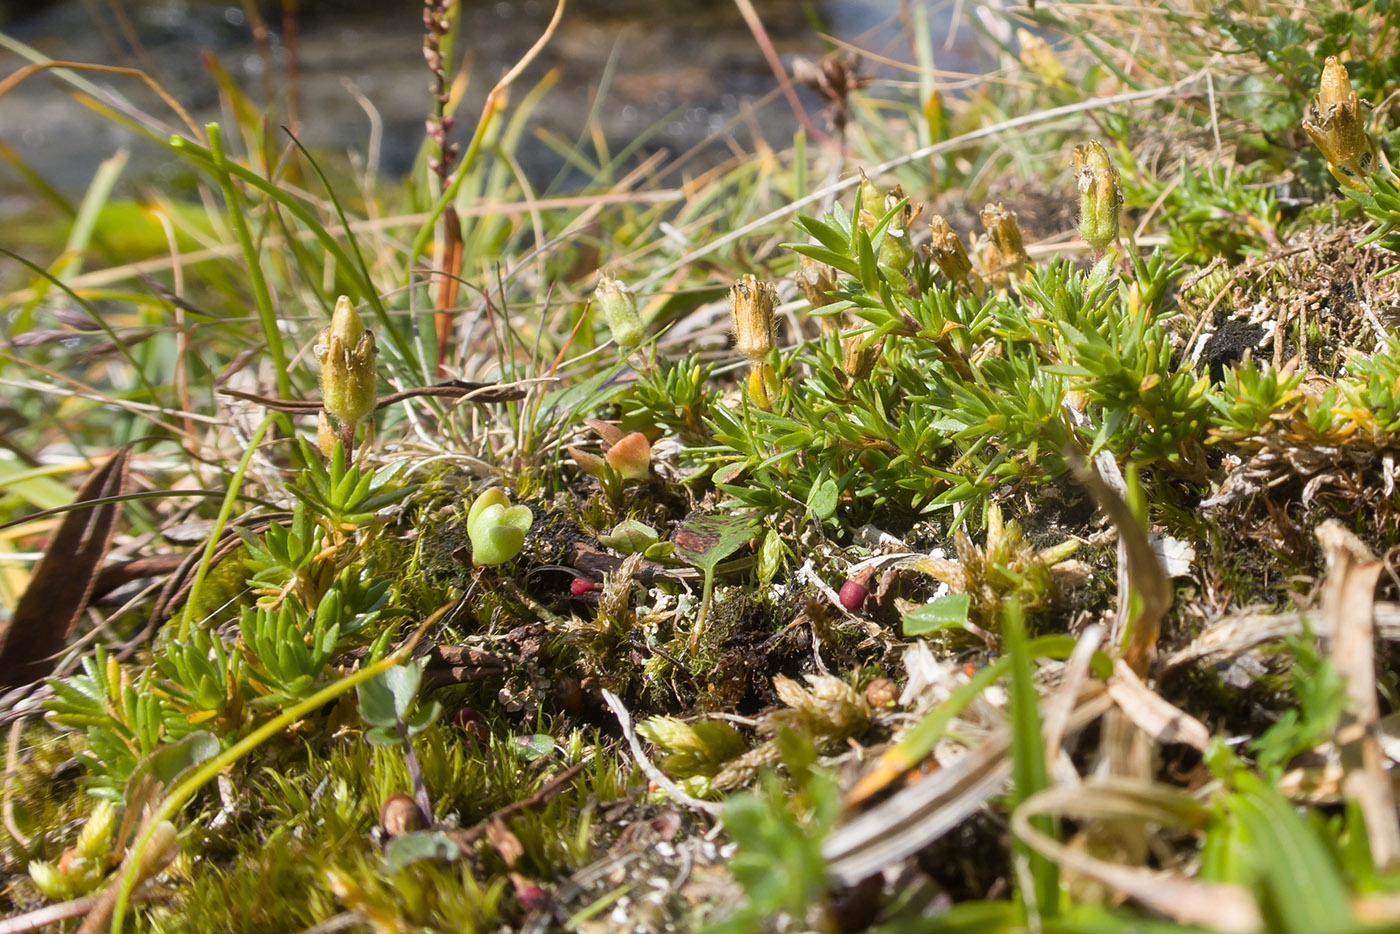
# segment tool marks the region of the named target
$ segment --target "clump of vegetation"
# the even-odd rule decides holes
[[[186,164],[202,197],[165,210],[166,247],[100,269],[99,220],[126,215],[106,175],[95,179],[56,262],[34,241],[4,270],[14,422],[0,433],[0,536],[38,561],[0,564],[0,714],[12,726],[0,811],[5,909],[31,924],[83,917],[82,931],[587,929],[1360,932],[1400,926],[1400,830],[1391,778],[1397,590],[1387,560],[1399,542],[1400,346],[1395,330],[1400,184],[1386,159],[1399,131],[1388,112],[1400,15],[1389,3],[1307,7],[1079,4],[1002,12],[988,32],[988,75],[958,92],[935,85],[928,7],[910,3],[905,27],[918,68],[906,83],[839,54],[794,71],[825,102],[832,138],[816,127],[636,200],[604,145],[569,152],[592,176],[574,196],[542,200],[512,169],[512,154],[547,83],[510,97],[529,57],[493,87],[465,148],[455,144],[458,5],[432,1],[424,22],[433,89],[418,167],[400,187],[298,146],[274,158],[271,111],[221,81],[231,123],[179,131],[109,89],[88,101]],[[53,77],[93,94],[80,68]],[[246,352],[250,310],[261,346]]]

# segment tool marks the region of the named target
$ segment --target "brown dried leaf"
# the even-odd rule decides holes
[[[97,505],[75,508],[66,513],[33,573],[11,619],[0,622],[0,690],[39,680],[52,672],[56,656],[63,649],[80,614],[86,606],[109,545],[121,503],[104,502]],[[88,478],[75,496],[75,504],[119,496],[126,486],[131,448],[122,448]]]

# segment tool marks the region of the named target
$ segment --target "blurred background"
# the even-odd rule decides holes
[[[294,125],[302,141],[317,152],[357,149],[373,158],[381,175],[396,178],[409,169],[420,146],[429,97],[422,48],[421,3],[414,0],[304,0],[270,3],[186,0],[10,0],[0,5],[0,74],[10,74],[36,52],[51,58],[140,68],[175,94],[199,122],[220,119],[219,69],[253,99]],[[733,0],[571,0],[555,38],[511,93],[522,95],[550,72],[558,79],[534,111],[528,138],[517,152],[520,170],[538,187],[568,187],[568,151],[585,133],[600,132],[615,150],[640,139],[639,156],[665,149],[674,157],[701,146],[692,161],[698,167],[766,141],[780,148],[788,144],[797,121],[786,102],[777,98],[774,74]],[[39,73],[0,98],[0,217],[23,213],[36,194],[15,166],[17,160],[36,168],[61,192],[81,192],[101,161],[121,146],[132,150],[123,185],[143,180],[178,190],[184,168],[156,147],[93,115],[55,78]],[[814,58],[845,45],[868,50],[866,69],[899,79],[896,63],[910,60],[907,36],[898,39],[908,0],[754,0],[753,6],[785,66],[798,56]],[[466,0],[463,5],[464,43],[470,74],[455,136],[467,138],[488,87],[538,38],[555,10],[551,0]],[[949,30],[951,3],[939,15],[940,69],[970,68],[964,49],[972,30]],[[154,113],[167,113],[135,77],[90,75],[91,80],[114,87]],[[821,103],[804,90],[804,101],[814,113]]]

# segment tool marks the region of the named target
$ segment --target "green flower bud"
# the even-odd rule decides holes
[[[1112,164],[1107,151],[1099,141],[1092,141],[1086,145],[1076,146],[1073,153],[1073,162],[1080,194],[1080,210],[1079,231],[1082,238],[1098,250],[1104,249],[1119,238],[1119,217],[1122,200],[1118,171]]]
[[[533,515],[527,506],[509,506],[509,498],[497,487],[483,492],[472,505],[468,513],[467,530],[471,541],[473,562],[479,566],[499,564],[517,557],[523,546],[525,537],[533,522]]]
[[[42,896],[53,902],[62,902],[71,899],[75,893],[69,877],[50,862],[36,860],[29,863],[27,869],[31,879]]]
[[[1019,57],[1023,65],[1032,71],[1047,85],[1056,85],[1064,82],[1067,73],[1064,65],[1060,62],[1048,43],[1041,37],[1034,35],[1023,29],[1016,29],[1016,37],[1020,50]]]
[[[376,399],[375,340],[346,296],[339,296],[330,326],[322,331],[316,349],[321,368],[320,375],[324,409],[338,422],[352,427],[375,410]]]
[[[78,855],[86,859],[103,862],[109,857],[113,835],[117,828],[117,808],[111,801],[101,801],[94,808],[80,832],[75,848]]]
[[[775,309],[777,304],[777,292],[772,284],[758,281],[752,274],[747,274],[733,284],[729,292],[732,323],[738,351],[751,361],[764,360],[776,345]]]
[[[614,341],[623,348],[633,347],[641,343],[645,335],[645,330],[639,317],[635,295],[624,282],[609,276],[605,272],[600,279],[595,292],[595,301],[601,310]]]

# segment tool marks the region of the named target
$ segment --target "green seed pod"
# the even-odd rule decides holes
[[[1114,167],[1104,146],[1097,140],[1074,148],[1073,162],[1080,194],[1080,210],[1079,231],[1082,238],[1097,250],[1105,249],[1119,238],[1119,217],[1122,200],[1118,170]]]
[[[631,348],[641,343],[646,333],[638,314],[636,297],[625,283],[604,273],[601,278],[595,291],[595,301],[601,310],[614,341],[623,348]]]
[[[376,400],[375,340],[346,296],[339,296],[330,326],[322,331],[316,350],[319,359],[323,407],[338,422],[352,427],[374,411]]]
[[[766,363],[757,363],[752,367],[747,380],[747,390],[750,401],[759,408],[765,411],[770,411],[781,390],[781,383],[774,369]]]

